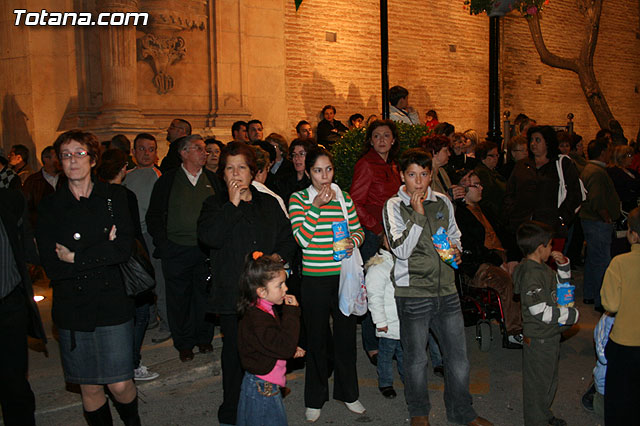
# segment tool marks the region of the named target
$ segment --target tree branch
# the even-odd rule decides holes
[[[578,64],[576,59],[564,58],[550,52],[546,46],[541,31],[539,14],[526,17],[532,37],[535,46],[543,63],[552,67],[569,70],[578,73]]]
[[[588,6],[585,6],[585,16],[587,19],[586,36],[581,49],[580,57],[583,62],[592,65],[597,43],[599,31],[599,24],[602,8],[602,0],[592,0]]]

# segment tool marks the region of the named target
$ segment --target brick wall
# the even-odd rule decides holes
[[[504,22],[502,62],[503,101],[504,107],[514,113],[522,111],[535,118],[541,123],[564,124],[569,111],[575,115],[575,131],[588,140],[594,137],[599,127],[587,103],[576,74],[570,71],[551,68],[541,62],[532,41],[526,20],[514,15],[506,18]],[[615,118],[620,121],[628,139],[634,138],[638,131],[640,99],[636,89],[640,84],[640,40],[635,37],[638,26],[638,3],[630,1],[617,0],[604,2],[600,25],[599,37],[594,60],[596,76]],[[551,52],[567,57],[576,57],[584,39],[585,29],[585,20],[576,7],[575,2],[555,0],[545,9],[541,25],[546,44]]]
[[[391,0],[389,6],[389,32],[390,48],[389,71],[390,85],[400,84],[410,90],[410,103],[417,108],[423,121],[425,111],[432,108],[438,112],[440,120],[452,122],[459,131],[474,127],[482,133],[487,132],[488,72],[488,17],[471,16],[462,7],[462,0],[406,1]],[[321,107],[329,102],[337,107],[337,118],[345,122],[352,113],[381,114],[380,82],[379,4],[377,0],[342,2],[323,0],[305,0],[297,13],[291,0],[285,0],[286,95],[290,128],[303,118],[316,124]],[[512,119],[521,111],[544,123],[565,125],[567,112],[575,115],[575,130],[590,139],[599,129],[580,88],[577,76],[571,72],[552,68],[542,64],[535,49],[525,20],[514,13],[503,20],[501,68],[503,108],[511,111]],[[640,41],[635,37],[639,21],[637,3],[626,0],[605,1],[595,62],[596,74],[614,115],[625,128],[628,137],[634,137],[638,129],[640,96],[636,91],[640,83]],[[555,53],[574,56],[582,40],[583,20],[572,0],[552,0],[545,12],[542,27],[548,47]],[[336,32],[337,42],[325,41],[325,32]]]

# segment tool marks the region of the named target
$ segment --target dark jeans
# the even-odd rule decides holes
[[[442,355],[438,343],[434,337],[432,332],[430,331],[428,341],[428,351],[431,359],[432,367],[434,368],[443,366]]]
[[[604,222],[582,219],[581,221],[587,245],[584,269],[584,286],[583,297],[586,299],[594,299],[596,308],[601,306],[600,290],[605,272],[610,262],[611,245],[613,232],[613,225]]]
[[[198,246],[184,246],[169,242],[166,257],[162,258],[162,263],[166,286],[168,319],[174,345],[177,350],[191,349],[198,344],[210,344],[213,338],[214,325],[205,319],[207,306],[206,278],[208,274],[208,269],[205,262],[206,258]]]
[[[35,409],[35,400],[34,395],[27,380],[28,362],[27,330],[28,318],[28,309],[21,288],[18,288],[4,298],[0,300],[0,342],[2,342],[2,349],[0,349],[0,404],[2,409],[4,424],[8,426],[18,426],[35,425],[34,413]]]
[[[150,308],[150,316],[152,324],[159,316],[159,330],[162,332],[169,332],[169,328],[167,314],[166,287],[164,275],[162,267],[162,261],[152,256],[149,258],[154,268],[156,285],[154,289],[154,292],[157,298],[154,304]],[[143,234],[149,253],[153,253],[155,250],[152,237],[147,233]]]
[[[378,350],[378,339],[375,333],[375,327],[372,320],[371,314],[369,311],[362,317],[361,324],[362,343],[365,351],[369,352]],[[375,255],[380,247],[380,239],[377,234],[369,230],[365,229],[364,230],[365,239],[363,244],[360,248],[360,252],[364,263],[366,263],[369,259]]]
[[[353,402],[358,399],[359,393],[356,366],[356,329],[357,317],[353,315],[346,317],[340,311],[338,305],[338,297],[339,275],[324,277],[314,277],[304,276],[302,286],[302,310],[308,339],[306,358],[305,391],[305,407],[320,409],[329,398],[328,379],[329,375],[327,362],[329,341],[333,339],[334,363],[334,387],[333,398],[345,402]],[[333,317],[333,337],[328,331],[329,317]]]
[[[453,294],[448,296],[419,298],[396,297],[396,302],[400,324],[401,341],[404,353],[405,396],[410,417],[428,416],[431,408],[429,398],[427,378],[428,371],[426,350],[430,329],[432,329],[439,342],[444,362],[444,399],[448,421],[453,423],[466,424],[470,422],[477,416],[472,406],[472,398],[469,392],[469,376],[470,368],[467,356],[464,323],[458,295]]]
[[[136,307],[134,319],[134,347],[133,345],[134,353],[134,368],[139,368],[141,363],[141,348],[149,321],[150,311],[150,304],[145,300],[138,300],[136,297]],[[147,298],[149,295],[143,295],[139,297]]]
[[[640,381],[640,347],[621,345],[609,339],[605,348],[605,354],[607,361],[607,367],[605,383],[604,408],[605,426],[631,425],[638,423],[636,409],[640,400],[640,392],[638,388]]]
[[[553,417],[551,406],[557,390],[560,343],[560,334],[554,337],[543,339],[531,338],[526,340],[523,346],[523,410],[525,426],[538,426],[547,425],[549,419]]]
[[[233,314],[220,314],[220,326],[223,337],[223,345],[221,357],[221,363],[223,379],[223,401],[218,410],[218,419],[221,424],[228,424],[235,425],[240,395],[244,372],[241,365],[238,348],[238,316]]]
[[[397,369],[403,383],[404,383],[403,362],[403,354],[401,342],[395,339],[379,338],[379,350],[377,366],[378,382],[378,387],[387,387],[393,385],[393,358],[395,354],[397,364]]]

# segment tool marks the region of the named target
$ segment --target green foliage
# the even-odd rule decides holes
[[[509,6],[509,10],[518,10],[523,16],[528,17],[535,15],[544,9],[544,7],[548,5],[549,0],[511,0],[511,4]],[[489,15],[494,7],[499,7],[501,3],[503,3],[507,0],[464,0],[464,4],[463,8],[469,8],[470,13],[476,15],[485,12]]]
[[[334,180],[343,190],[348,191],[351,185],[355,164],[360,157],[362,152],[366,134],[366,128],[349,130],[340,140],[333,144],[331,151],[334,157],[334,163],[335,169]],[[419,140],[430,132],[425,125],[412,125],[398,122],[396,125],[399,133],[398,137],[400,146],[399,154],[410,148],[417,147]]]

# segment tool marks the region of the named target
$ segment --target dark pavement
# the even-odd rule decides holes
[[[170,340],[158,345],[150,343],[155,331],[151,329],[147,334],[142,354],[144,365],[161,374],[157,380],[138,383],[141,416],[143,425],[218,425],[216,413],[222,398],[222,388],[219,363],[221,340],[219,335],[215,337],[213,354],[197,355],[193,361],[185,363],[180,362]],[[488,352],[481,352],[475,338],[475,327],[466,327],[468,351],[471,366],[470,389],[474,399],[474,407],[479,414],[499,425],[522,425],[522,409],[521,350],[503,350],[497,324],[493,324],[494,339]],[[560,382],[553,408],[555,415],[566,420],[569,425],[583,426],[600,425],[604,422],[581,407],[580,399],[590,382],[595,359],[593,347],[593,329],[600,316],[590,307],[577,302],[580,313],[580,323],[568,331],[562,344],[560,366]],[[39,425],[84,425],[79,394],[66,390],[61,369],[57,343],[54,337],[50,315],[51,293],[44,282],[37,282],[35,292],[49,297],[39,304],[50,341],[48,345],[49,357],[35,350],[30,351],[30,382],[36,396],[37,411],[36,420]],[[402,385],[396,375],[397,399],[387,400],[378,391],[375,367],[371,366],[363,350],[358,350],[358,371],[360,386],[360,400],[368,411],[360,416],[350,413],[343,404],[333,400],[325,403],[318,425],[398,425],[409,424]],[[297,370],[288,376],[288,385],[293,392],[284,400],[290,425],[304,425],[304,370]],[[443,379],[430,375],[429,384],[432,407],[430,421],[432,425],[447,425],[443,401]],[[577,292],[576,299],[582,301],[580,275],[576,274]],[[113,409],[114,424],[122,424]]]

